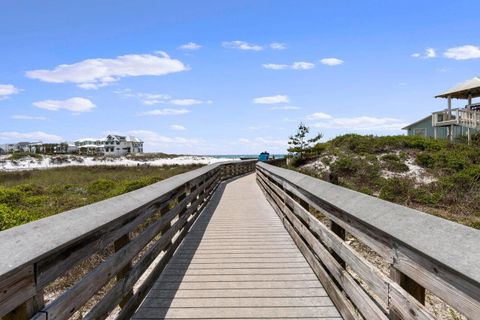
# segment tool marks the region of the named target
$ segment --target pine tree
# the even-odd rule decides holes
[[[320,132],[314,137],[310,139],[307,139],[307,135],[309,134],[310,130],[302,121],[298,126],[297,133],[294,135],[289,137],[289,141],[288,143],[290,147],[287,150],[288,152],[297,154],[302,160],[305,154],[311,151],[313,147],[323,136]]]

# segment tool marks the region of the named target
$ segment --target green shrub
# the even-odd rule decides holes
[[[419,165],[426,168],[433,168],[435,164],[435,160],[431,153],[427,152],[419,152],[421,153],[417,153],[415,161]]]
[[[373,195],[373,191],[369,188],[365,186],[363,187],[361,187],[358,191],[365,194],[369,195]]]
[[[115,189],[116,184],[114,181],[105,179],[98,179],[98,180],[90,184],[87,188],[87,192],[91,195],[108,193]]]
[[[435,162],[435,168],[442,169],[449,172],[454,172],[462,170],[469,166],[470,162],[463,152],[456,152],[453,150],[442,150],[434,154]]]
[[[28,212],[16,208],[14,209],[10,207],[5,204],[0,204],[0,230],[4,230],[12,227],[32,221],[34,219]]]
[[[307,162],[307,159],[298,157],[292,157],[290,161],[289,160],[289,165],[295,168],[299,167]]]
[[[22,196],[22,192],[13,188],[4,188],[0,187],[0,204],[5,204],[11,206],[19,205],[18,204],[21,200]]]
[[[124,193],[136,190],[141,188],[159,181],[163,179],[156,177],[149,177],[147,178],[143,178],[125,183],[123,187],[122,193]]]
[[[407,178],[402,178],[394,177],[396,178],[386,179],[381,188],[379,196],[382,199],[402,204],[407,204],[411,202],[411,196],[410,192],[414,189],[415,185],[411,179]]]
[[[333,175],[334,174],[335,174],[339,176],[352,175],[356,173],[360,168],[361,167],[359,162],[357,158],[350,157],[344,156],[340,156],[332,165],[331,163],[330,169]]]
[[[400,161],[400,159],[396,154],[390,153],[391,154],[386,154],[381,157],[381,160],[386,161],[398,161],[396,162]]]
[[[442,198],[442,193],[440,192],[433,192],[427,188],[425,187],[419,187],[411,190],[411,193],[412,201],[421,204],[433,206],[437,206],[441,200]]]

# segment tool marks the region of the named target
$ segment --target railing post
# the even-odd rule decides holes
[[[42,310],[45,306],[44,299],[44,292],[42,288],[36,295],[17,307],[12,311],[1,318],[3,320],[18,320],[29,319],[38,312]]]
[[[127,233],[115,241],[114,242],[114,248],[115,252],[119,251],[119,250],[130,242],[130,233]],[[119,281],[126,276],[127,276],[132,267],[132,263],[131,261],[116,275],[117,281]],[[129,300],[133,295],[133,288],[124,293],[124,295],[122,300],[119,305],[122,308],[126,305]]]
[[[392,265],[390,267],[390,278],[397,283],[411,295],[423,305],[425,304],[425,288],[420,285],[412,279],[397,269]],[[398,315],[391,307],[390,312],[389,318],[393,320],[402,320],[403,318]]]
[[[334,233],[340,238],[344,241],[346,240],[346,234],[345,229],[333,221],[331,219],[331,224],[330,228],[333,233]],[[346,268],[346,264],[344,260],[337,255],[334,250],[330,250],[332,255],[339,263],[343,268]]]

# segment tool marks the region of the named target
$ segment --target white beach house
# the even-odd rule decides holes
[[[143,141],[135,137],[131,136],[109,135],[106,137],[101,139],[91,138],[86,138],[80,139],[75,141],[75,145],[77,146],[79,153],[83,154],[94,155],[117,156],[121,156],[129,154],[143,153]]]
[[[109,135],[105,139],[104,147],[105,151],[105,155],[114,156],[121,156],[127,154],[143,153],[143,141],[135,137],[131,136]]]

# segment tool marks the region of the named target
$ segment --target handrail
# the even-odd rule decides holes
[[[456,108],[451,110],[452,114],[452,118],[449,119],[448,114],[449,116],[448,110],[438,111],[432,113],[432,124],[433,126],[454,124],[477,129],[480,128],[480,120],[479,111],[471,110],[460,108]],[[444,115],[444,120],[440,121],[438,119],[438,115]]]
[[[215,189],[222,180],[254,171],[256,160],[248,161],[234,161],[214,164],[181,174],[140,189],[122,195],[16,227],[0,233],[0,318],[5,319],[67,319],[75,313],[107,284],[116,278],[114,285],[109,288],[106,294],[89,312],[85,318],[96,318],[103,317],[120,304],[121,311],[117,318],[122,319],[128,318],[139,304],[189,229]],[[43,291],[45,287],[94,254],[113,247],[113,253],[100,264],[49,304],[44,307]],[[147,268],[153,268],[151,275],[140,284],[139,279]],[[157,257],[163,254],[159,263],[152,264]],[[134,292],[134,285],[141,286]]]
[[[424,307],[425,288],[471,319],[476,319],[480,313],[480,234],[478,230],[363,194],[293,171],[258,162],[257,167],[257,180],[272,205],[284,222],[286,227],[318,276],[345,319],[357,319],[357,310],[367,319],[435,319]],[[386,276],[353,249],[345,240],[346,231],[385,259],[390,266],[390,277]],[[331,229],[311,214],[309,210],[316,210],[331,221]],[[366,292],[353,276],[352,272],[369,288]]]

